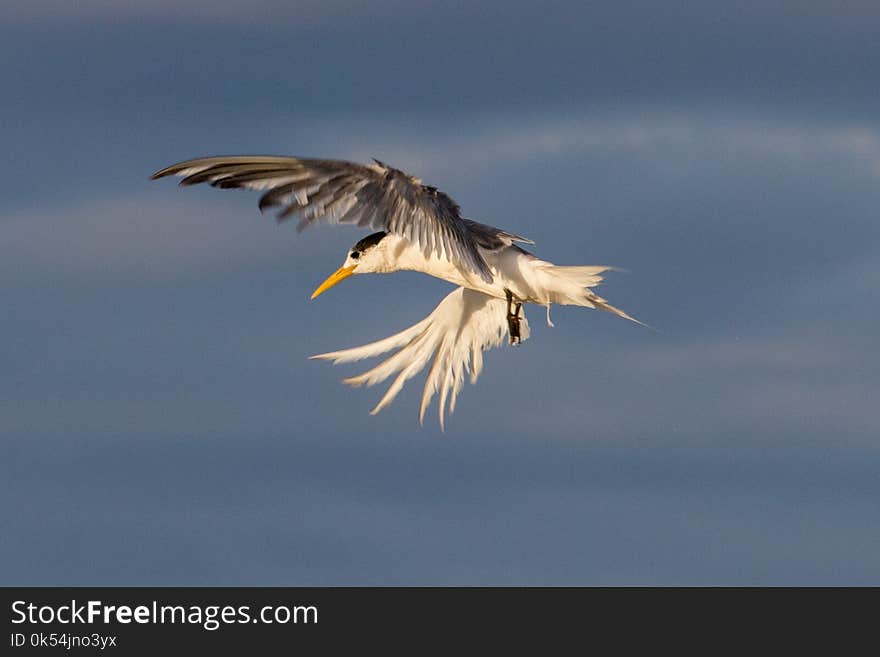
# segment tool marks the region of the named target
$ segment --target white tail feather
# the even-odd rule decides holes
[[[597,286],[603,281],[602,273],[606,271],[615,271],[617,268],[606,266],[559,266],[548,263],[538,270],[546,276],[553,277],[556,284],[547,284],[547,288],[552,290],[551,297],[551,303],[581,306],[605,311],[634,322],[643,326],[647,325],[631,316],[624,311],[610,304],[603,298],[593,292],[590,288]]]

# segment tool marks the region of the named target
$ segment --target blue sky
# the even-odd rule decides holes
[[[0,580],[5,584],[186,585],[463,584],[877,584],[880,572],[880,434],[877,288],[880,284],[880,129],[876,83],[878,7],[874,2],[720,3],[477,3],[186,2],[10,1],[0,26],[4,159],[0,164],[0,290],[6,311],[0,330],[0,428],[5,456],[0,463]],[[363,232],[325,227],[301,234],[258,214],[255,195],[148,182],[151,172],[180,159],[221,153],[274,153],[388,161],[451,193],[468,216],[533,238],[537,254],[560,264],[611,264],[623,267],[599,289],[607,299],[661,330],[655,333],[599,313],[560,307],[548,329],[540,309],[531,309],[532,338],[520,348],[489,351],[479,384],[465,387],[444,435],[432,415],[417,428],[418,378],[377,418],[367,415],[383,391],[345,388],[339,380],[361,370],[308,361],[307,356],[384,337],[425,317],[450,286],[412,273],[354,278],[311,303],[307,297]]]

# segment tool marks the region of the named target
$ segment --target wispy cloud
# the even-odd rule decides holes
[[[588,117],[573,119],[515,117],[498,119],[491,125],[480,124],[465,134],[450,134],[442,129],[426,131],[376,120],[309,120],[309,147],[320,152],[314,154],[365,160],[375,154],[436,184],[435,175],[454,182],[446,191],[456,196],[455,179],[479,174],[482,168],[504,169],[512,164],[533,163],[536,168],[575,154],[589,161],[615,153],[638,158],[649,166],[702,166],[720,160],[748,163],[759,159],[781,169],[796,168],[809,161],[833,171],[846,168],[854,176],[873,177],[880,174],[880,129],[864,124],[793,123],[773,120],[746,120],[720,115],[662,113],[640,117]],[[260,221],[253,196],[236,196],[203,190],[177,190],[137,177],[144,190],[108,198],[104,188],[76,201],[61,200],[13,213],[3,219],[4,266],[21,261],[48,271],[125,271],[150,277],[197,266],[222,266],[281,253],[295,232],[288,226],[278,230],[269,216]],[[277,118],[281,141],[296,142],[283,136],[303,130],[299,122]],[[857,282],[873,269],[861,268],[855,277]],[[206,153],[179,152],[180,159]],[[285,239],[276,239],[282,229]]]
[[[475,120],[475,127],[462,134],[459,127],[453,135],[440,130],[421,131],[415,126],[408,128],[385,122],[362,122],[350,133],[348,152],[362,159],[374,155],[378,145],[382,156],[393,162],[402,162],[417,170],[450,170],[492,166],[505,162],[524,162],[581,153],[587,154],[626,153],[636,156],[661,155],[663,166],[674,166],[677,158],[686,165],[700,158],[738,158],[767,161],[782,166],[799,166],[809,161],[849,167],[857,175],[880,176],[880,127],[865,122],[801,121],[768,117],[745,118],[713,112],[659,111],[638,116],[585,116],[578,118],[552,116],[495,116],[488,120]],[[339,129],[337,125],[318,125],[316,130],[329,136]]]
[[[605,371],[626,373],[611,389],[589,385],[589,403],[583,403],[576,370],[559,367],[558,398],[541,397],[541,408],[557,418],[551,428],[524,412],[492,420],[485,430],[542,435],[545,430],[571,438],[579,425],[615,440],[661,429],[693,436],[732,415],[737,419],[730,429],[748,433],[756,425],[794,431],[812,417],[819,427],[834,424],[860,431],[877,424],[873,406],[863,395],[875,384],[856,381],[855,373],[867,347],[829,338],[829,328],[839,316],[818,317],[810,326],[795,323],[830,299],[845,306],[867,297],[876,276],[876,259],[861,256],[793,283],[772,301],[773,330],[697,332],[682,340],[628,336],[619,348],[607,347],[594,363]],[[635,156],[648,166],[671,166],[688,159],[696,167],[721,158],[744,166],[756,160],[771,163],[774,171],[797,167],[812,159],[823,169],[846,166],[853,175],[871,177],[880,156],[878,130],[863,124],[792,123],[768,119],[737,119],[730,116],[680,113],[638,117],[506,118],[462,136],[397,126],[378,120],[315,120],[310,141],[320,154],[361,159],[375,154],[430,179],[431,172],[454,182],[447,191],[456,195],[455,181],[482,167],[506,168],[513,162],[540,165],[573,155],[599,159],[613,153]],[[0,268],[6,286],[39,275],[66,284],[71,277],[91,280],[169,281],[289,258],[300,267],[319,257],[296,241],[306,239],[328,244],[350,238],[332,229],[316,230],[298,238],[291,226],[277,227],[270,216],[260,218],[253,194],[235,194],[200,188],[181,190],[169,184],[141,182],[148,190],[107,198],[103,186],[90,198],[19,211],[4,218]],[[479,408],[515,391],[516,367],[549,371],[547,364],[584,349],[571,332],[562,328],[539,335],[522,354],[489,354],[490,366],[478,389],[468,389],[453,424],[481,423]],[[244,364],[259,362],[261,371],[289,366],[276,355],[290,326],[268,324],[260,340],[224,345],[224,354]],[[361,330],[396,330],[420,318],[414,315],[396,325],[381,311],[361,320]],[[399,279],[369,282],[369,287],[407,299],[417,296]],[[305,320],[297,320],[303,344],[319,346],[326,335],[319,322],[304,332]],[[402,400],[388,424],[411,421],[410,401]],[[744,275],[737,265],[715,271],[726,280]],[[707,395],[694,410],[694,396],[680,395],[684,386]],[[697,282],[675,294],[711,294]],[[252,337],[255,329],[235,320],[241,331]],[[327,372],[336,396],[335,380],[346,372]],[[381,152],[370,152],[368,143],[387,145]],[[632,393],[626,376],[642,383]],[[199,403],[222,406],[224,401],[210,398]],[[302,417],[285,416],[279,423],[298,422]],[[125,406],[118,414],[122,423],[130,411]],[[155,410],[147,404],[140,412],[146,417]],[[645,412],[627,414],[630,403]],[[182,151],[181,158],[203,154]]]
[[[237,204],[229,197],[194,194],[200,199],[187,198],[171,185],[162,194],[157,187],[153,194],[143,193],[85,200],[20,211],[4,218],[0,224],[3,237],[0,247],[0,268],[7,283],[37,274],[62,280],[74,276],[115,280],[121,277],[146,281],[201,275],[207,270],[228,269],[259,261],[271,261],[290,252],[290,244],[298,238],[292,225],[277,227],[271,215],[261,217],[252,198],[248,204],[242,196]],[[305,248],[299,250],[302,260],[309,256]],[[312,239],[322,239],[316,231]]]

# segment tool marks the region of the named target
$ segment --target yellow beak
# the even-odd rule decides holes
[[[314,299],[330,288],[334,286],[343,280],[351,276],[356,268],[356,265],[347,267],[344,266],[340,268],[332,274],[315,290],[311,296],[311,299]]]

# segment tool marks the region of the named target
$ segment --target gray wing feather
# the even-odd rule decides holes
[[[317,222],[357,224],[397,234],[418,245],[426,256],[433,254],[476,272],[489,283],[493,277],[479,249],[496,250],[515,242],[531,242],[526,239],[490,226],[464,219],[456,202],[446,194],[401,171],[376,160],[374,165],[363,165],[346,161],[266,156],[224,156],[189,160],[165,168],[152,175],[153,179],[174,175],[182,177],[181,186],[207,183],[219,188],[241,188],[263,191],[259,204],[260,211],[278,207],[278,221],[284,221],[296,213],[301,217],[297,227],[299,231]]]
[[[493,251],[501,249],[510,246],[515,242],[530,244],[535,244],[532,240],[488,225],[479,223],[468,219],[462,219],[468,228],[473,240],[482,248],[486,250]]]

